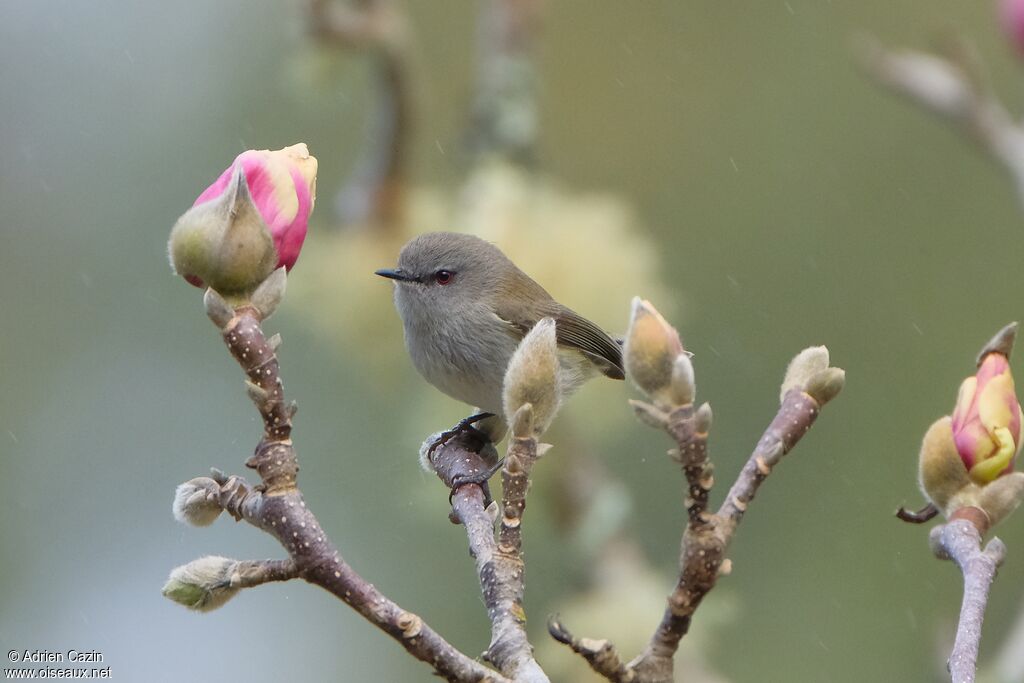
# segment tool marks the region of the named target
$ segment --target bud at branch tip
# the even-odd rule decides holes
[[[632,304],[631,317],[623,351],[623,356],[626,373],[638,389],[645,393],[659,409],[667,411],[693,402],[695,391],[693,366],[676,330],[664,318],[649,301],[634,296]]]
[[[519,414],[522,407],[529,404],[532,418],[528,420],[533,436],[538,436],[546,431],[560,407],[562,390],[555,321],[549,317],[538,322],[523,339],[509,362],[503,384],[503,403],[506,421],[514,426],[518,418],[524,430],[527,418]],[[523,438],[529,435],[516,430],[516,436]]]

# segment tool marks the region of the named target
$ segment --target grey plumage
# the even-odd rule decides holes
[[[497,415],[502,415],[502,384],[506,367],[521,339],[540,320],[548,316],[555,320],[564,394],[569,394],[597,372],[616,379],[624,378],[620,346],[595,324],[555,301],[545,290],[511,262],[496,246],[472,235],[445,232],[423,234],[403,246],[396,269],[376,271],[381,275],[395,280],[395,305],[403,321],[406,345],[416,368],[428,381],[447,395]]]

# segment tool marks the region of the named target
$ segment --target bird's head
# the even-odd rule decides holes
[[[472,235],[448,232],[435,232],[418,236],[402,248],[396,268],[376,270],[376,274],[393,280],[396,284],[395,300],[403,320],[408,315],[450,315],[476,303],[488,301],[500,287],[504,275],[515,268],[499,249],[490,243]]]

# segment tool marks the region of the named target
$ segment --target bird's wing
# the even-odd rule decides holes
[[[521,308],[497,312],[498,317],[502,319],[517,331],[520,337],[526,334],[542,317],[552,317],[556,323],[556,340],[561,345],[575,349],[588,357],[603,374],[612,379],[624,379],[621,346],[598,326],[569,309],[552,300],[540,307],[540,317],[528,314]]]

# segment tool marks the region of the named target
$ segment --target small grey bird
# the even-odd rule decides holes
[[[414,238],[400,252],[397,268],[376,270],[377,275],[395,280],[394,302],[403,322],[406,345],[415,366],[424,378],[447,395],[485,411],[464,420],[442,437],[430,450],[482,419],[502,415],[502,387],[506,368],[519,343],[535,324],[548,316],[555,321],[564,396],[570,394],[598,373],[614,379],[624,379],[620,345],[595,324],[555,301],[542,287],[524,273],[493,244],[472,235],[437,231]],[[507,428],[501,418],[495,418],[486,433],[494,441],[500,440]]]

